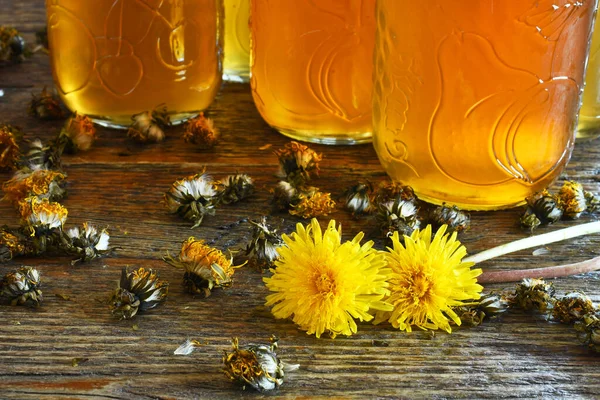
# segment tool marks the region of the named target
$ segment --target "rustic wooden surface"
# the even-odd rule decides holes
[[[292,322],[273,319],[263,304],[266,292],[260,272],[245,268],[236,273],[234,286],[226,291],[217,290],[209,299],[198,299],[182,292],[180,272],[160,261],[165,251],[176,252],[182,241],[192,234],[222,248],[246,246],[250,229],[243,219],[271,215],[274,221],[284,218],[283,230],[290,233],[298,219],[270,212],[269,189],[275,185],[276,158],[271,152],[289,141],[268,127],[257,114],[247,85],[225,84],[208,112],[224,136],[213,151],[197,151],[181,141],[181,128],[171,129],[165,142],[141,147],[126,140],[123,131],[99,129],[100,137],[91,152],[64,157],[69,195],[64,202],[69,211],[68,227],[87,221],[110,228],[111,244],[120,248],[108,257],[72,267],[68,258],[17,259],[0,267],[1,274],[25,264],[41,269],[45,301],[42,308],[0,307],[0,399],[80,398],[135,399],[264,397],[337,398],[511,398],[515,397],[590,398],[600,395],[600,356],[577,344],[573,328],[541,319],[518,311],[474,329],[458,329],[452,334],[419,332],[403,333],[386,326],[359,325],[359,333],[351,338],[317,339],[297,330]],[[204,165],[216,178],[238,171],[250,174],[257,181],[258,192],[246,202],[220,208],[214,217],[208,217],[199,229],[191,231],[189,223],[167,213],[160,199],[173,180],[198,171]],[[249,390],[244,392],[221,373],[221,355],[234,335],[243,343],[265,341],[272,333],[281,337],[281,358],[301,365],[275,394],[261,395]],[[21,64],[0,68],[0,122],[21,126],[29,137],[52,138],[63,122],[39,122],[25,113],[30,93],[52,83],[47,56],[41,53]],[[102,301],[115,288],[122,266],[143,266],[157,269],[171,283],[168,303],[131,321],[114,321]],[[336,196],[358,179],[385,180],[372,146],[332,147],[313,145],[314,149],[325,154],[316,185]],[[550,246],[547,254],[533,256],[531,249],[482,264],[484,270],[544,266],[580,261],[598,255],[599,237],[588,237]],[[461,238],[471,253],[528,235],[517,227],[518,210],[472,214],[472,229]],[[0,24],[11,24],[22,30],[29,41],[45,23],[43,2],[0,0]],[[564,177],[580,180],[588,190],[599,190],[598,167],[600,156],[598,141],[578,143]],[[600,273],[555,280],[559,294],[579,288],[600,303]],[[362,230],[372,235],[376,230],[373,220],[354,220],[340,206],[332,216],[343,224],[345,239]],[[189,357],[173,356],[174,349],[190,336],[205,341],[206,347]],[[0,201],[0,224],[17,225],[17,215],[8,203]],[[539,229],[539,233],[594,219],[586,215],[582,220]],[[486,290],[511,288],[513,284],[489,285]],[[73,358],[88,359],[73,367]],[[70,295],[70,301],[61,300],[56,294]],[[9,173],[2,173],[0,183],[9,178]],[[269,143],[271,149],[259,149]]]

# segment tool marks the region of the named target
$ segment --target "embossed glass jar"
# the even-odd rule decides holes
[[[393,179],[412,186],[420,198],[438,204],[446,202],[468,209],[484,210],[505,208],[523,203],[525,198],[551,184],[569,160],[573,143],[589,37],[596,0],[430,0],[419,5],[407,1],[377,0],[377,27],[374,81],[374,145],[383,167]]]
[[[585,78],[585,88],[583,94],[582,106],[580,111],[577,132],[577,138],[586,139],[591,139],[600,136],[600,24],[598,24],[598,17],[596,17],[596,23],[591,41],[588,63]]]
[[[371,99],[372,85],[372,58],[375,30],[374,12],[375,0],[251,0],[251,85],[255,104],[267,123],[287,136],[301,140],[331,144],[350,144],[370,141],[372,134]]]
[[[224,80],[238,82],[249,82],[250,60],[250,40],[249,19],[250,7],[249,0],[224,0],[225,16],[225,26],[223,72],[223,76]]]
[[[133,114],[165,105],[170,113],[173,122],[178,122],[194,115],[209,106],[218,91],[221,81],[221,36],[222,0],[46,0],[49,45],[54,79],[60,95],[69,109],[88,115],[98,123],[116,127],[129,125]]]

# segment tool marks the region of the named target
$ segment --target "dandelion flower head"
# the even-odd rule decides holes
[[[460,317],[453,311],[453,307],[462,306],[466,300],[479,299],[482,288],[477,282],[477,276],[482,273],[481,269],[470,269],[474,263],[461,261],[466,254],[466,249],[456,238],[456,232],[451,235],[446,233],[446,225],[442,226],[432,238],[432,229],[429,224],[424,230],[415,230],[411,236],[405,236],[403,246],[396,231],[392,237],[393,248],[388,248],[386,255],[389,267],[392,271],[389,288],[391,293],[385,300],[393,306],[392,312],[378,312],[375,323],[387,320],[396,328],[410,332],[413,326],[430,330],[442,329],[451,333],[450,320],[457,325],[461,324]]]
[[[291,318],[303,330],[318,337],[327,332],[333,337],[339,334],[350,336],[358,330],[355,319],[367,321],[373,319],[372,310],[388,310],[392,308],[381,300],[388,294],[386,280],[390,272],[386,267],[386,262],[383,255],[372,248],[374,242],[360,243],[364,235],[360,233],[350,241],[341,243],[341,227],[336,228],[335,221],[331,220],[323,233],[316,218],[312,220],[306,227],[299,223],[294,234],[281,236],[286,244],[278,249],[280,257],[275,263],[276,268],[271,269],[272,277],[264,278],[267,288],[274,293],[267,296],[266,306],[272,306],[272,314],[277,318]]]

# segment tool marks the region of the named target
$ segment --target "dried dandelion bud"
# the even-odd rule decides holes
[[[558,194],[559,201],[564,213],[564,216],[571,219],[577,219],[587,208],[586,199],[582,185],[573,181],[566,181],[561,188]]]
[[[399,195],[395,200],[379,204],[378,212],[376,217],[384,237],[390,237],[394,232],[398,231],[401,237],[405,236],[410,236],[414,230],[420,228],[421,222],[418,217],[418,208],[413,200],[404,200]]]
[[[16,168],[18,161],[21,156],[19,146],[17,142],[22,138],[22,133],[16,128],[9,125],[0,125],[0,170]]]
[[[291,204],[296,197],[297,199],[298,192],[296,188],[286,181],[280,181],[277,185],[273,191],[273,198],[272,202],[277,209],[282,210],[287,210],[290,208]]]
[[[165,194],[165,202],[170,213],[177,214],[186,219],[194,222],[193,228],[199,226],[206,215],[214,215],[215,211],[214,209],[218,200],[214,182],[211,177],[203,172],[174,182],[171,187]]]
[[[585,315],[578,321],[574,325],[579,337],[580,341],[591,349],[596,352],[600,352],[600,311],[596,311]]]
[[[5,227],[0,230],[0,263],[9,261],[15,257],[25,254],[27,251],[27,244],[25,236],[19,233]]]
[[[19,202],[19,212],[21,216],[22,224],[32,230],[32,235],[47,235],[53,229],[62,228],[67,218],[68,210],[63,206],[56,202],[51,202],[47,199],[41,199],[34,196],[26,198]]]
[[[67,122],[59,134],[58,141],[60,145],[70,152],[82,151],[86,151],[90,149],[96,139],[96,130],[90,118],[85,115],[75,113]]]
[[[171,121],[165,106],[162,110],[156,109],[151,112],[145,111],[132,116],[133,123],[129,128],[127,136],[141,143],[152,142],[159,142],[165,139],[165,135],[164,130],[171,126]]]
[[[151,269],[147,270],[141,267],[129,273],[126,268],[123,268],[119,285],[112,296],[109,303],[113,315],[121,319],[131,319],[138,313],[154,308],[165,301],[168,291],[168,282],[159,280],[158,274]]]
[[[509,304],[508,300],[502,296],[494,293],[483,294],[480,299],[471,301],[466,300],[465,303],[470,303],[469,305],[453,308],[453,310],[459,317],[463,326],[468,326],[475,327],[480,325],[485,319],[489,319],[497,317],[508,310]]]
[[[346,200],[345,204],[347,209],[351,211],[354,217],[355,216],[372,212],[373,208],[371,201],[373,194],[373,188],[371,183],[365,183],[359,182],[347,189],[345,193]]]
[[[185,126],[183,138],[186,143],[190,143],[196,145],[200,148],[205,149],[209,149],[214,147],[218,141],[220,136],[218,131],[214,126],[213,120],[205,117],[203,113],[200,113],[198,117],[188,120]]]
[[[42,169],[49,170],[56,169],[60,170],[60,166],[61,160],[60,161],[61,152],[59,148],[51,145],[44,145],[38,138],[30,143],[28,151],[22,158],[20,162],[22,169],[26,171],[29,170],[33,171]]]
[[[40,289],[41,283],[39,272],[35,268],[27,267],[22,267],[16,271],[6,274],[0,283],[0,299],[2,303],[12,305],[23,305],[37,307],[40,305],[43,299],[42,292]]]
[[[523,228],[528,229],[533,232],[534,229],[541,225],[541,222],[531,207],[528,207],[525,212],[520,218],[520,224]]]
[[[563,215],[563,210],[561,207],[561,203],[558,196],[550,194],[547,190],[545,190],[526,199],[528,206],[526,213],[534,213],[541,224],[551,224],[560,220]]]
[[[237,174],[233,175],[230,175],[217,183],[216,195],[218,203],[231,204],[238,202],[250,196],[254,191],[255,186],[252,178],[245,174]]]
[[[0,26],[0,61],[22,61],[29,53],[27,49],[25,40],[15,28],[7,26]]]
[[[581,320],[585,314],[593,313],[594,309],[594,306],[590,298],[583,293],[579,292],[570,292],[556,301],[552,310],[553,318],[563,323],[569,324]]]
[[[206,297],[210,296],[212,289],[229,287],[232,283],[232,277],[235,271],[239,266],[233,266],[232,261],[232,257],[228,258],[219,250],[206,245],[203,240],[198,240],[192,236],[183,242],[179,256],[176,260],[168,254],[162,260],[175,267],[184,269],[184,287],[189,293],[202,295]]]
[[[274,152],[279,160],[279,169],[278,176],[285,179],[295,187],[299,188],[307,183],[310,178],[310,172],[315,171],[318,175],[319,167],[319,163],[322,159],[322,154],[318,154],[314,151],[306,146],[297,142],[292,141],[283,148]]]
[[[312,187],[307,190],[299,193],[296,198],[292,200],[291,209],[289,210],[289,214],[306,219],[326,216],[334,211],[336,203],[331,198],[330,193],[321,192],[318,188]]]
[[[374,204],[379,205],[392,201],[392,202],[398,199],[406,201],[410,201],[416,203],[417,198],[416,197],[413,190],[410,186],[403,185],[399,183],[391,181],[388,181],[380,183],[375,195],[375,199]]]
[[[260,222],[248,221],[253,225],[252,238],[250,243],[245,250],[246,254],[250,259],[252,264],[262,269],[270,268],[275,260],[279,258],[279,255],[277,251],[278,248],[284,245],[284,243],[280,235],[278,234],[276,229],[272,229],[266,222],[266,218],[262,217]]]
[[[277,388],[283,384],[285,372],[296,370],[300,366],[285,363],[279,360],[276,353],[277,345],[277,340],[273,339],[271,345],[250,345],[243,348],[239,347],[237,338],[232,339],[232,352],[225,352],[223,357],[224,373],[233,381],[237,381],[242,384],[244,389],[248,385],[260,392],[272,390]]]
[[[470,215],[462,211],[456,206],[449,207],[444,205],[433,208],[429,213],[429,221],[436,229],[443,225],[447,225],[447,232],[451,233],[456,232],[460,233],[466,230],[470,227]]]
[[[47,199],[52,202],[61,200],[65,196],[66,192],[64,188],[65,184],[65,174],[51,170],[35,170],[37,171],[27,172],[18,171],[13,178],[5,182],[2,187],[5,194],[4,198],[15,205],[26,198],[32,196]]]
[[[584,196],[586,200],[587,211],[591,213],[594,213],[600,210],[600,196],[597,194],[592,192],[586,191],[585,190],[584,195]]]
[[[517,284],[514,296],[511,300],[511,304],[527,311],[537,311],[544,312],[548,309],[551,308],[555,300],[554,296],[555,290],[552,283],[547,283],[543,280],[539,279],[524,279],[521,283]]]
[[[60,248],[68,254],[79,257],[73,263],[80,261],[85,262],[101,257],[109,251],[109,242],[110,236],[106,229],[99,230],[89,223],[85,222],[81,229],[75,227],[68,230],[62,234]]]
[[[44,87],[39,95],[32,93],[32,98],[30,102],[28,110],[29,114],[45,120],[56,119],[61,119],[65,117],[65,113],[61,107],[59,99]]]

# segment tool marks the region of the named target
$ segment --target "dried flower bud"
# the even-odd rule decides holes
[[[19,212],[21,216],[22,224],[32,230],[32,235],[47,235],[53,229],[62,228],[67,218],[68,210],[63,206],[56,202],[51,202],[47,199],[41,199],[34,196],[26,198],[19,202]]]
[[[44,87],[39,95],[32,93],[32,99],[30,102],[28,110],[29,114],[45,120],[57,119],[61,119],[65,117],[65,113],[61,107],[59,99],[52,93],[48,91],[46,87]]]
[[[189,293],[202,295],[206,297],[210,296],[212,289],[229,287],[232,283],[232,277],[235,271],[239,266],[233,266],[232,261],[232,257],[228,258],[219,250],[206,245],[203,240],[197,240],[193,236],[183,242],[179,256],[176,260],[168,254],[162,260],[175,267],[184,269],[184,286]]]
[[[556,301],[552,310],[552,314],[555,319],[563,323],[569,324],[581,320],[585,314],[592,313],[594,310],[594,306],[590,298],[581,292],[571,292]]]
[[[537,311],[544,312],[548,309],[551,308],[555,300],[554,297],[555,290],[552,283],[547,283],[543,280],[539,279],[523,279],[522,283],[517,284],[516,290],[514,296],[511,300],[512,304],[527,311]]]
[[[29,172],[18,171],[13,178],[5,182],[2,187],[5,194],[4,199],[5,199],[16,205],[27,197],[33,196],[41,199],[44,198],[52,202],[61,200],[66,195],[66,190],[64,189],[66,176],[62,173],[50,170],[37,170]]]
[[[414,230],[420,228],[421,223],[418,217],[418,207],[413,200],[403,200],[401,195],[394,200],[379,204],[377,219],[384,237],[390,237],[395,231],[399,232],[401,238],[405,235],[410,236]]]
[[[520,218],[520,223],[523,228],[528,229],[532,232],[536,228],[540,225],[541,225],[541,222],[535,213],[531,208],[532,207],[528,207],[525,212]]]
[[[469,301],[467,300],[463,302],[471,304],[468,305],[454,308],[453,310],[459,317],[463,326],[469,326],[474,327],[480,325],[484,320],[497,317],[508,310],[509,304],[508,300],[499,294],[489,293],[481,296],[482,297],[478,300]]]
[[[587,208],[586,199],[582,185],[573,181],[566,181],[561,188],[558,195],[561,207],[563,208],[564,216],[571,219],[577,219]]]
[[[429,223],[436,228],[438,228],[443,225],[447,225],[447,233],[456,232],[460,233],[466,230],[470,227],[470,215],[462,211],[456,206],[449,207],[445,205],[434,207],[428,214]]]
[[[0,263],[9,261],[15,257],[25,254],[27,251],[27,246],[26,237],[18,232],[5,227],[0,229]]]
[[[177,214],[186,219],[194,222],[193,228],[199,226],[206,215],[214,215],[215,211],[214,208],[218,200],[214,182],[210,176],[205,174],[204,170],[199,174],[193,175],[183,179],[174,182],[171,187],[165,194],[165,202],[170,213]]]
[[[138,313],[154,308],[165,301],[168,291],[168,282],[159,280],[158,274],[151,269],[147,270],[141,267],[129,273],[126,268],[123,268],[119,285],[112,296],[109,303],[113,315],[123,319],[131,319]]]
[[[42,169],[51,170],[53,169],[60,170],[61,158],[61,149],[51,145],[44,145],[39,138],[30,143],[28,152],[23,157],[20,163],[22,169],[26,171],[28,170],[33,171]]]
[[[217,203],[232,204],[240,201],[250,196],[254,191],[254,183],[252,178],[245,174],[237,174],[233,175],[230,175],[217,183]]]
[[[529,205],[532,211],[537,217],[542,224],[551,224],[560,220],[563,216],[563,212],[559,198],[555,195],[551,195],[548,191],[544,190],[544,191],[527,199]]]
[[[27,49],[25,40],[15,28],[6,26],[0,26],[0,61],[21,61],[30,54]]]
[[[600,210],[600,196],[597,194],[592,192],[586,191],[585,190],[584,194],[586,201],[587,211],[591,213],[594,213]]]
[[[27,267],[22,267],[16,271],[6,274],[0,284],[0,299],[2,303],[12,305],[25,305],[35,307],[39,306],[43,300],[42,293],[40,289],[41,283],[39,272],[35,268]]]
[[[326,216],[334,211],[336,203],[331,198],[330,193],[326,193],[319,191],[319,188],[311,187],[304,191],[300,192],[295,199],[292,199],[291,209],[289,210],[289,214],[306,219]]]
[[[296,188],[286,181],[279,181],[279,182],[273,191],[273,203],[277,209],[282,210],[288,210],[290,207],[293,200],[297,198],[298,192]]]
[[[246,254],[250,259],[252,264],[262,269],[266,269],[271,267],[273,263],[279,256],[277,249],[282,246],[284,243],[280,235],[278,234],[276,229],[272,229],[266,222],[266,218],[262,217],[260,222],[248,221],[253,225],[252,238],[250,243],[246,249]]]
[[[223,361],[225,374],[232,380],[240,382],[243,386],[248,385],[261,392],[275,389],[283,384],[284,377],[284,373],[298,369],[300,365],[295,365],[287,364],[279,360],[275,352],[277,348],[277,339],[273,340],[271,345],[250,345],[241,349],[238,344],[238,338],[232,340],[232,352],[224,352]]]
[[[85,222],[81,229],[75,227],[68,230],[62,234],[60,248],[68,254],[80,257],[73,262],[75,263],[79,261],[86,262],[100,257],[109,251],[109,233],[105,228],[100,231],[89,223]]]
[[[345,193],[346,201],[346,208],[350,210],[354,216],[371,213],[373,209],[371,201],[373,194],[373,188],[371,183],[365,183],[359,182],[347,189]]]
[[[165,106],[162,110],[156,109],[151,112],[146,111],[133,115],[132,118],[133,122],[128,131],[128,137],[142,143],[151,142],[159,142],[165,139],[164,130],[171,126],[171,121]]]
[[[220,136],[218,131],[214,126],[213,120],[205,117],[201,112],[198,116],[187,121],[184,132],[183,138],[186,143],[190,143],[196,145],[200,148],[205,149],[209,149],[214,147],[218,141]]]
[[[22,133],[16,128],[9,125],[0,125],[0,170],[16,168],[20,155],[20,151],[18,142],[22,137]]]
[[[90,118],[81,114],[76,113],[72,116],[71,116],[59,134],[58,141],[59,145],[64,147],[68,151],[72,153],[79,151],[86,151],[90,149],[96,139],[96,130]]]
[[[574,325],[579,337],[580,341],[591,349],[596,352],[600,352],[600,311],[596,311],[585,315],[578,321]]]
[[[275,151],[275,155],[279,158],[279,162],[280,166],[278,176],[285,179],[296,188],[298,188],[306,184],[310,178],[310,172],[315,171],[318,175],[319,167],[319,163],[322,159],[322,154],[318,154],[306,146],[297,142],[292,141],[282,149]]]
[[[388,181],[380,183],[376,193],[374,203],[378,205],[392,201],[392,202],[399,198],[401,200],[410,201],[416,204],[417,199],[412,188],[409,186],[403,185],[399,183],[391,181]]]

